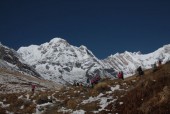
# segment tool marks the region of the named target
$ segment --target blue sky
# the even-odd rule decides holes
[[[66,40],[71,44],[77,46],[84,45],[94,53],[98,58],[102,59],[108,56],[117,52],[131,51],[132,52],[140,51],[143,53],[148,53],[153,51],[166,44],[170,44],[170,1],[166,0],[152,0],[154,1],[146,0],[136,0],[132,1],[128,0],[84,0],[0,0],[0,39],[1,43],[17,50],[20,46],[27,46],[32,44],[36,44],[38,45],[49,41],[55,37],[60,37]]]

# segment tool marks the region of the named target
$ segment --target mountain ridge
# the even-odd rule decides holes
[[[126,51],[123,53],[117,53],[114,55],[112,55],[107,58],[103,60],[106,64],[110,64],[113,67],[117,69],[115,70],[124,70],[128,69],[130,73],[127,73],[127,75],[131,75],[135,73],[135,71],[134,71],[137,67],[141,66],[145,69],[147,69],[151,68],[152,64],[156,63],[157,65],[157,62],[159,59],[163,61],[162,62],[163,64],[170,60],[170,44],[166,45],[165,45],[157,50],[151,53],[146,54],[142,54],[139,52],[132,52],[134,53]],[[126,63],[126,67],[121,68],[120,64],[123,64],[123,61],[125,65]],[[114,62],[113,63],[113,64],[110,63]],[[134,63],[136,64],[131,64]],[[127,70],[126,72],[128,72]]]
[[[0,45],[0,67],[2,68],[6,68],[14,71],[18,71],[22,73],[28,74],[33,76],[41,78],[41,77],[38,72],[35,71],[34,68],[33,68],[27,64],[26,63],[14,49],[8,48],[8,47],[1,44]]]
[[[89,50],[88,50],[86,46],[81,45],[80,47],[73,46],[68,43],[67,41],[60,38],[54,38],[48,43],[41,44],[40,46],[34,45],[32,45],[28,47],[21,47],[17,52],[22,56],[24,60],[26,60],[28,64],[35,67],[35,68],[40,74],[44,76],[45,79],[54,80],[58,82],[68,83],[66,82],[73,83],[73,81],[78,79],[79,81],[84,82],[87,78],[93,76],[95,71],[103,68],[101,61]]]
[[[108,58],[101,60],[96,57],[87,47],[82,45],[83,46],[78,47],[71,45],[65,40],[61,38],[54,38],[50,40],[50,41],[40,45],[32,45],[27,47],[23,47],[19,48],[17,52],[22,56],[25,61],[32,66],[46,79],[64,83],[72,83],[75,81],[83,83],[86,83],[87,78],[92,78],[96,75],[100,75],[101,77],[106,76],[110,77],[115,78],[117,72],[122,71],[124,72],[125,76],[126,77],[134,74],[137,68],[137,67],[142,66],[143,69],[146,69],[151,68],[151,64],[155,63],[158,59],[162,59],[164,63],[170,60],[170,45],[166,45],[152,53],[144,54],[144,55],[139,52],[130,52],[126,51],[123,53],[117,53],[108,57]]]

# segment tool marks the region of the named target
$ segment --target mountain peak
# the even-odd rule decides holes
[[[67,41],[61,38],[56,37],[56,38],[51,39],[50,42],[51,43],[53,43],[63,42],[67,42]]]
[[[82,45],[78,48],[83,49],[87,49],[87,47],[83,45]]]

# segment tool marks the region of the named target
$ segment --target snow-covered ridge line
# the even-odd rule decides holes
[[[151,65],[155,63],[157,63],[157,61],[161,59],[163,64],[170,60],[170,44],[167,45],[165,45],[157,50],[151,53],[146,54],[142,54],[139,52],[132,52],[134,53],[126,51],[123,53],[117,53],[108,57],[109,58],[104,59],[103,62],[104,62],[106,66],[107,65],[111,67],[113,67],[118,71],[122,70],[123,71],[128,75],[130,75],[134,74],[137,67],[142,66],[143,69],[147,69],[151,68]]]
[[[28,64],[32,66],[46,79],[55,81],[63,84],[72,83],[76,80],[76,81],[84,83],[86,82],[87,78],[91,78],[96,75],[114,77],[115,73],[119,71],[123,71],[126,77],[127,76],[134,74],[136,69],[138,66],[142,66],[142,68],[147,69],[151,67],[151,64],[155,63],[158,59],[162,59],[164,63],[170,60],[170,45],[166,45],[152,53],[146,54],[141,54],[140,52],[136,52],[132,53],[127,51],[121,54],[117,53],[114,55],[112,55],[107,58],[103,60],[99,60],[87,47],[82,45],[83,46],[78,47],[71,45],[65,40],[61,38],[55,38],[50,41],[40,45],[33,45],[26,47],[22,47],[17,51]]]

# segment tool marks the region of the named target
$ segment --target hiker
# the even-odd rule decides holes
[[[91,86],[93,89],[94,85],[94,79],[89,80],[91,81]]]
[[[35,84],[32,84],[32,93],[34,93],[35,89],[36,85],[35,87]]]
[[[117,77],[120,78],[121,76],[120,72],[118,72]]]
[[[77,81],[77,86],[79,86],[79,83]]]
[[[100,78],[97,74],[94,78],[94,83],[97,84],[100,79]]]
[[[84,85],[80,82],[79,86],[82,87]]]
[[[121,70],[118,74],[118,78],[121,79],[125,80],[124,79],[123,72]]]
[[[88,77],[86,82],[87,82],[89,85],[90,81]]]
[[[90,79],[88,77],[86,83],[87,83],[87,87],[91,86],[90,85]]]
[[[155,62],[153,65],[152,63],[152,72],[153,72],[157,71],[157,67]]]
[[[122,70],[121,72],[121,79],[125,80],[124,79],[124,75]]]
[[[137,69],[138,74],[139,76],[144,75],[144,73],[140,65]]]
[[[97,82],[99,82],[101,78],[99,77],[101,76],[97,76]]]
[[[76,86],[76,81],[74,79],[73,86]]]
[[[162,60],[160,58],[158,61],[158,67],[161,67],[162,63]]]

